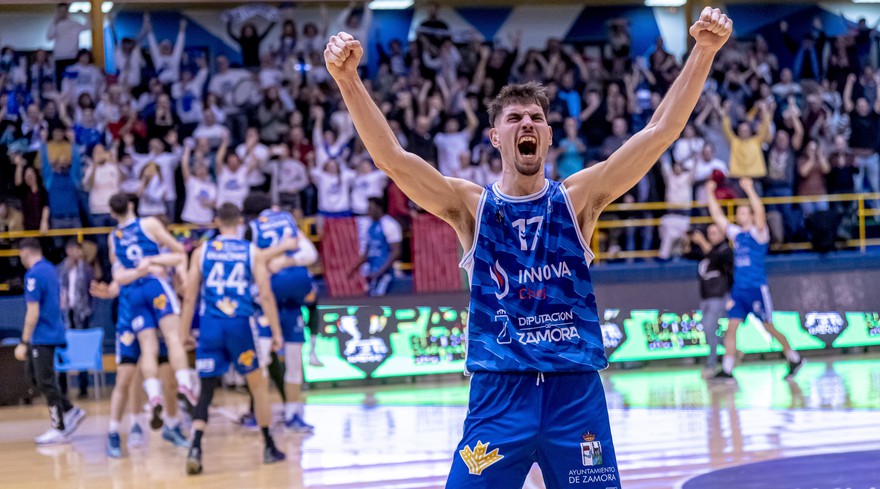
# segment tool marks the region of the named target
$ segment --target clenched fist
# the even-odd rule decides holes
[[[690,34],[696,41],[696,45],[705,48],[717,51],[724,45],[729,38],[732,32],[732,20],[730,19],[718,9],[714,9],[710,7],[706,7],[701,13],[699,20],[692,25],[689,30]]]
[[[358,66],[363,55],[363,48],[360,42],[356,40],[349,34],[345,32],[339,32],[339,34],[331,37],[324,52],[325,63],[330,74],[336,80],[347,77],[356,77]]]

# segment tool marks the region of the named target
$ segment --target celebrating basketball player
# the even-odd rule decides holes
[[[548,100],[543,87],[535,83],[505,86],[489,107],[490,143],[500,151],[504,171],[499,182],[482,187],[461,179],[445,177],[418,156],[404,151],[358,75],[357,68],[364,51],[361,43],[342,31],[331,38],[324,52],[327,67],[340,89],[357,130],[376,164],[418,205],[448,222],[456,231],[465,252],[461,265],[469,272],[471,291],[466,369],[472,373],[469,408],[462,438],[446,486],[452,488],[521,487],[533,461],[540,464],[547,487],[620,488],[620,483],[603,389],[597,372],[607,367],[589,268],[592,255],[584,236],[591,236],[602,209],[636,184],[680,135],[697,101],[716,54],[731,35],[732,21],[718,9],[706,8],[689,31],[696,43],[684,67],[648,125],[603,162],[583,170],[558,183],[544,178],[544,167],[553,134],[547,120]]]
[[[193,440],[186,462],[187,474],[194,475],[202,472],[202,437],[208,423],[208,411],[214,392],[231,363],[239,374],[246,376],[249,389],[254,397],[256,417],[264,438],[263,462],[269,464],[284,460],[286,455],[278,450],[269,431],[271,412],[268,389],[257,355],[250,320],[254,313],[254,300],[251,289],[253,284],[257,284],[261,304],[272,333],[272,348],[279,348],[283,343],[276,304],[272,292],[267,264],[270,259],[292,249],[296,241],[287,240],[273,250],[258,251],[254,245],[238,237],[242,218],[241,211],[233,203],[225,203],[218,209],[216,219],[220,233],[218,237],[203,244],[195,252],[189,271],[183,309],[181,334],[190,342],[190,329],[196,310],[196,302],[199,298],[199,339],[196,351],[196,366],[202,381],[200,397],[193,414]]]
[[[153,420],[158,424],[162,408],[162,389],[158,374],[159,341],[157,327],[166,340],[169,360],[177,379],[179,396],[193,406],[196,401],[187,355],[180,338],[179,327],[179,305],[177,296],[171,285],[163,276],[152,273],[150,267],[155,266],[161,270],[167,267],[185,266],[186,258],[183,246],[170,234],[159,220],[149,217],[141,219],[136,217],[130,195],[119,193],[110,198],[111,216],[118,221],[117,228],[110,234],[109,245],[110,258],[113,263],[114,280],[121,284],[127,283],[119,278],[139,268],[145,271],[144,275],[125,285],[120,285],[119,308],[119,317],[128,319],[125,324],[118,324],[117,333],[124,335],[130,333],[137,337],[142,355],[140,363],[144,379],[144,387],[151,407]]]
[[[716,183],[710,179],[706,184],[709,211],[716,225],[725,231],[726,236],[734,242],[734,279],[731,294],[731,304],[728,310],[728,325],[724,338],[725,353],[722,362],[722,369],[711,379],[717,381],[734,381],[732,374],[736,359],[736,332],[739,325],[751,314],[762,322],[766,331],[782,345],[783,351],[789,362],[789,370],[786,378],[792,378],[802,366],[803,360],[798,353],[792,349],[785,336],[774,326],[772,316],[772,303],[768,286],[764,262],[769,246],[770,236],[764,206],[756,192],[751,179],[743,178],[739,183],[749,199],[749,205],[739,205],[736,210],[736,225],[729,222],[715,196]]]

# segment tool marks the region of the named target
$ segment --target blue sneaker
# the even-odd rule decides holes
[[[263,464],[270,464],[279,462],[285,460],[286,455],[274,446],[264,448],[264,457]]]
[[[249,429],[257,429],[257,422],[255,417],[252,413],[248,413],[242,415],[239,419],[239,424],[243,427]]]
[[[109,433],[106,448],[106,453],[108,457],[113,458],[122,458],[121,445],[121,441],[119,433]]]
[[[298,433],[314,433],[314,426],[307,424],[299,415],[295,414],[292,417],[285,421],[285,427],[289,430]]]
[[[190,443],[182,433],[179,426],[172,428],[166,425],[163,430],[162,434],[162,438],[167,441],[171,443],[176,447],[182,448],[186,448],[190,447]]]

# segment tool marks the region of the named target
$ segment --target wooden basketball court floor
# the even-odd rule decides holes
[[[12,489],[238,488],[350,488],[427,489],[442,488],[462,429],[467,393],[465,380],[442,383],[419,383],[377,388],[320,389],[309,392],[306,416],[316,427],[315,434],[307,436],[276,430],[276,439],[290,460],[271,466],[262,466],[260,433],[242,429],[220,413],[236,414],[245,410],[246,396],[236,392],[220,392],[204,444],[205,474],[188,478],[184,472],[185,450],[173,448],[156,433],[150,433],[148,448],[127,452],[122,460],[107,459],[104,449],[109,401],[81,401],[89,416],[68,445],[37,449],[32,439],[47,428],[48,416],[44,405],[0,408],[0,487]],[[706,386],[697,366],[608,372],[603,374],[623,486],[628,489],[667,489],[677,487],[693,476],[745,463],[804,455],[880,449],[880,356],[852,356],[811,359],[792,383],[782,379],[787,367],[781,362],[747,364],[737,369],[738,386]],[[538,470],[532,470],[526,488],[543,488]]]

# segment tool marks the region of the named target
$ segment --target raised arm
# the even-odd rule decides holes
[[[650,170],[662,153],[678,138],[698,100],[716,54],[730,36],[733,22],[719,10],[707,7],[701,14],[700,18],[690,29],[690,33],[697,41],[683,69],[656,111],[646,128],[636,134],[605,161],[571,176],[563,182],[569,192],[576,212],[581,216],[580,223],[585,231],[592,231],[592,226],[602,209],[630,189]]]
[[[767,225],[765,209],[761,200],[754,188],[753,180],[749,178],[742,178],[739,180],[740,186],[746,194],[747,197],[754,216],[755,227],[760,231],[766,228]]]
[[[464,212],[466,203],[475,210],[482,189],[475,184],[463,180],[443,177],[435,168],[419,157],[403,149],[381,112],[370,96],[357,73],[357,66],[363,54],[363,47],[347,33],[342,32],[337,36],[332,36],[324,54],[328,70],[338,84],[355,126],[378,168],[387,174],[416,204],[450,223],[458,230],[463,230],[467,220]],[[468,196],[474,197],[466,202]]]
[[[146,235],[155,242],[170,251],[168,259],[160,262],[158,257],[153,257],[154,264],[171,267],[177,265],[180,259],[186,260],[185,248],[180,242],[175,239],[158,219],[148,217],[142,219],[141,225]],[[181,255],[174,259],[170,259],[170,255]]]
[[[715,191],[717,186],[715,180],[709,179],[706,183],[705,187],[707,195],[708,210],[713,221],[725,234],[727,229],[730,224],[715,195]]]
[[[845,112],[849,113],[854,109],[854,105],[852,97],[853,88],[856,80],[856,75],[851,73],[847,78],[843,93],[843,100],[844,108]]]
[[[205,245],[203,244],[198,247],[193,254],[193,259],[190,265],[184,293],[184,297],[181,314],[180,327],[181,338],[185,344],[192,345],[194,342],[191,337],[191,329],[197,300],[198,300],[202,277],[201,268],[201,259]]]

